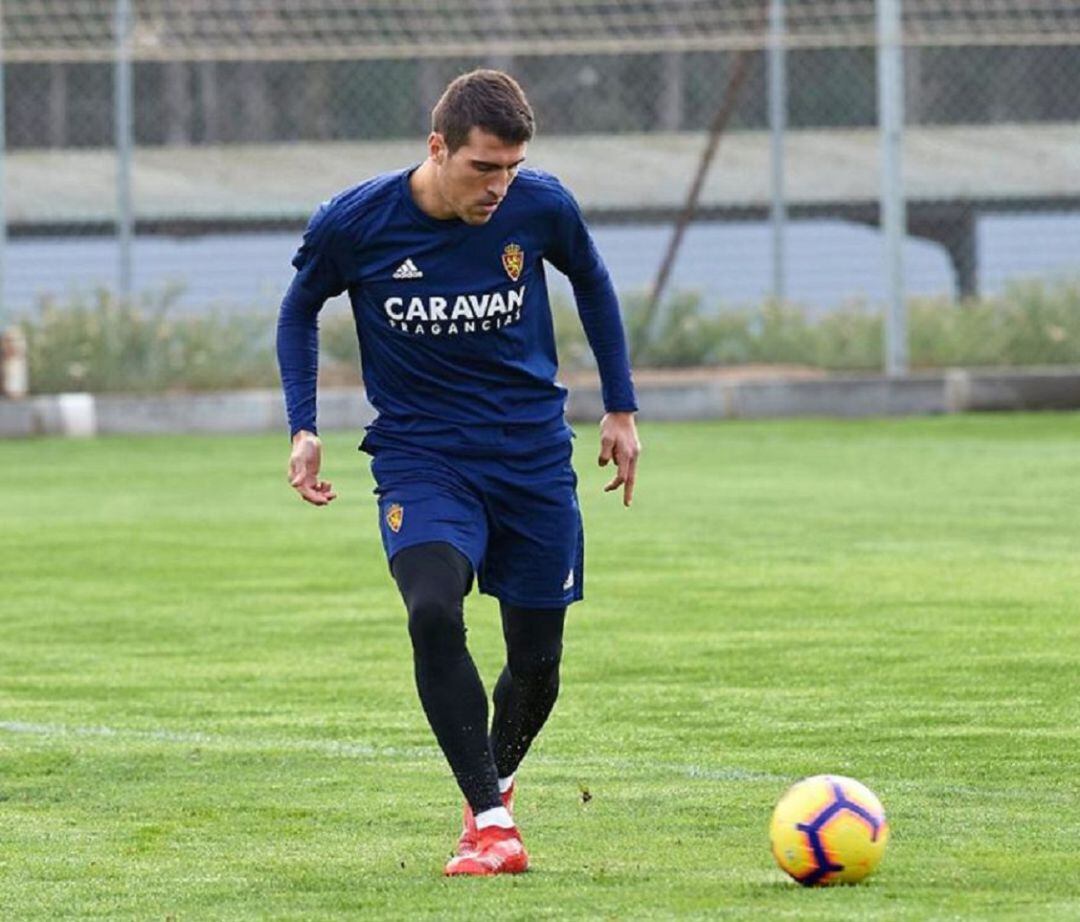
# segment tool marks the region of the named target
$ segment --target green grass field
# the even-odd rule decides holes
[[[577,458],[588,531],[586,601],[570,612],[562,699],[520,777],[518,816],[536,869],[519,879],[444,880],[439,873],[459,829],[459,798],[415,701],[403,614],[382,560],[367,464],[351,435],[329,435],[326,469],[341,495],[328,510],[304,506],[284,483],[285,437],[0,442],[0,919],[632,918],[690,916],[741,919],[1075,919],[1080,917],[1080,616],[1080,415],[1039,415],[862,422],[773,422],[647,427],[637,500],[630,512],[602,493],[592,430],[581,426]],[[772,865],[766,830],[773,803],[792,780],[819,772],[852,774],[876,790],[888,810],[894,837],[879,873],[859,887],[804,891]],[[489,683],[501,663],[494,601],[469,599],[470,644]]]

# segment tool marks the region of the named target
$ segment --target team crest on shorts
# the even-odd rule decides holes
[[[400,504],[394,503],[388,507],[385,517],[386,522],[391,531],[396,534],[400,531],[403,519],[403,508]]]
[[[521,274],[524,262],[524,257],[523,250],[517,243],[509,243],[504,248],[502,256],[502,263],[508,275],[513,281],[517,281]]]

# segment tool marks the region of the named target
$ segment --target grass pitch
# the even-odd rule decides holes
[[[1077,588],[1080,583],[1080,416],[1044,415],[863,422],[776,422],[646,427],[638,497],[630,512],[602,493],[592,430],[583,426],[577,454],[588,533],[586,602],[571,609],[562,699],[521,775],[518,815],[536,869],[519,879],[445,880],[438,875],[458,830],[459,798],[416,703],[404,618],[381,556],[367,465],[352,436],[330,435],[326,469],[342,495],[328,510],[303,506],[284,483],[285,437],[0,442],[0,917],[7,919],[638,918],[684,916],[797,920],[965,918],[1074,919],[1080,916],[1080,732]],[[859,887],[807,892],[774,868],[765,832],[773,803],[792,780],[824,771],[853,775],[880,794],[894,835],[879,873]],[[470,644],[489,683],[501,664],[495,603],[469,599]]]

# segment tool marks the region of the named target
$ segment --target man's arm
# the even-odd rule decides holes
[[[321,446],[316,427],[316,402],[318,363],[318,314],[326,299],[342,292],[345,286],[337,270],[332,249],[332,226],[325,205],[316,212],[309,225],[300,248],[292,261],[297,272],[281,304],[277,327],[277,354],[292,442],[287,479],[304,500],[315,505],[326,505],[336,497],[329,482],[320,480]]]
[[[637,408],[625,335],[614,290],[605,266],[598,262],[599,271],[585,278],[572,279],[576,303],[585,333],[597,362],[604,406],[607,411],[601,421],[601,442],[598,463],[602,467],[613,461],[617,468],[615,477],[604,487],[606,493],[623,486],[623,504],[628,507],[632,504],[638,458],[641,452],[641,444],[637,434],[634,414]]]
[[[604,487],[607,492],[623,487],[623,502],[626,507],[632,503],[637,463],[641,450],[634,417],[637,405],[631,372],[628,347],[616,296],[609,274],[598,253],[575,201],[566,193],[560,226],[551,255],[552,263],[570,279],[579,316],[592,352],[596,359],[605,411],[601,424],[600,467],[614,461],[617,467],[616,476]]]

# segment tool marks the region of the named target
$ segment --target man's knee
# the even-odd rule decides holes
[[[561,645],[548,648],[512,651],[508,656],[508,666],[514,680],[532,686],[558,686],[561,657]]]
[[[408,611],[408,629],[416,653],[422,657],[455,655],[464,650],[465,634],[463,615],[463,599],[470,585],[472,574],[470,562],[453,547],[444,543],[433,543],[407,548],[395,555],[391,568]]]
[[[465,631],[462,608],[460,599],[423,593],[419,593],[406,601],[408,613],[408,628],[414,649],[420,655],[446,655],[460,652],[465,647]]]
[[[515,682],[536,686],[557,689],[562,651],[562,641],[565,609],[539,610],[529,610],[503,605],[504,631],[507,643],[507,661],[510,672]]]

